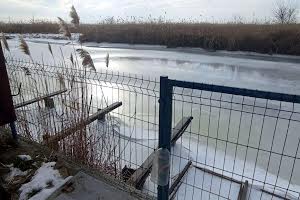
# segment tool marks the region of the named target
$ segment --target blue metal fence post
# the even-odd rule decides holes
[[[171,133],[172,111],[172,92],[173,88],[170,81],[169,81],[168,77],[161,76],[160,79],[160,89],[159,110],[159,148],[167,148],[170,152],[171,140]],[[158,186],[158,200],[168,200],[169,196],[169,183],[165,186]]]
[[[17,132],[15,124],[15,122],[11,122],[10,125],[11,130],[13,139],[16,141],[18,140]]]

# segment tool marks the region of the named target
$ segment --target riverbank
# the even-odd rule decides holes
[[[271,54],[273,55],[266,54],[247,51],[237,51],[217,50],[213,51],[201,48],[181,47],[175,47],[173,48],[162,45],[152,45],[136,44],[114,43],[110,43],[102,42],[104,43],[90,42],[85,42],[81,44],[86,47],[106,49],[118,49],[131,50],[160,51],[171,52],[186,53],[202,55],[221,57],[237,58],[244,59],[249,59],[265,61],[277,62],[296,63],[300,63],[300,56],[279,54]],[[33,33],[31,34],[24,34],[23,37],[28,41],[36,43],[46,44],[67,45],[71,45],[70,41],[66,40],[62,35],[58,34],[47,34]],[[72,34],[73,44],[79,45],[80,34]],[[18,34],[6,34],[9,39],[14,39],[18,38]]]
[[[144,22],[142,23],[120,23],[82,24],[77,31],[82,34],[80,38],[81,42],[95,42],[100,43],[104,42],[115,43],[141,44],[156,45],[163,45],[171,48],[178,47],[193,47],[202,48],[211,51],[219,50],[236,51],[247,51],[268,54],[300,55],[300,26],[297,24],[221,24],[195,23],[167,23],[169,22],[159,23]],[[0,31],[6,33],[58,33],[58,24],[51,22],[42,22],[32,24],[16,23],[0,23]]]

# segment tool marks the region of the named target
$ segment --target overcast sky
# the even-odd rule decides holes
[[[129,16],[148,18],[150,14],[154,19],[163,16],[168,19],[187,19],[191,18],[204,21],[224,21],[233,20],[235,16],[240,16],[246,21],[271,19],[272,15],[272,10],[275,6],[277,1],[293,1],[299,4],[300,0],[0,0],[0,20],[30,20],[33,16],[36,18],[45,18],[55,20],[57,16],[67,19],[68,17],[68,13],[72,4],[74,5],[82,21],[87,22],[95,22],[107,17],[112,16],[125,18]]]

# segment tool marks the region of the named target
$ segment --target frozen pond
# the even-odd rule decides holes
[[[294,63],[282,62],[275,62],[263,60],[237,58],[222,56],[213,56],[203,55],[199,53],[186,53],[178,51],[167,51],[166,48],[157,46],[129,45],[120,45],[87,43],[83,44],[83,48],[89,51],[98,70],[106,70],[105,63],[105,56],[109,52],[110,58],[109,70],[142,75],[148,77],[155,77],[159,78],[160,75],[166,75],[170,78],[191,81],[200,82],[237,87],[295,94],[300,94],[300,58],[298,59],[299,63],[295,63],[295,58]],[[42,61],[42,57],[44,63],[52,63],[54,62],[48,50],[47,42],[49,41],[52,46],[53,51],[56,62],[61,61],[61,51],[67,61],[71,53],[74,53],[74,49],[82,47],[77,44],[73,47],[67,40],[35,39],[28,39],[28,42],[32,56],[35,61]],[[17,39],[9,40],[9,44],[11,48],[11,54],[19,58],[29,58],[19,51]]]

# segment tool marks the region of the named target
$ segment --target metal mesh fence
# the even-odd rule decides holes
[[[174,198],[181,199],[299,199],[300,181],[299,166],[300,168],[299,153],[300,104],[296,103],[257,98],[231,94],[219,92],[212,92],[203,87],[203,89],[190,89],[174,86],[173,91],[173,124],[184,116],[194,116],[191,124],[172,151],[173,158],[171,166],[174,175],[179,174],[189,161],[193,163],[182,182],[181,186]],[[284,99],[289,95],[280,94]],[[258,96],[262,96],[259,91],[257,91]]]
[[[291,102],[270,100],[266,98],[258,98],[242,95],[208,91],[204,89],[190,89],[174,86],[173,90],[172,115],[172,128],[184,117],[193,117],[191,123],[183,134],[171,148],[170,186],[175,186],[170,194],[170,199],[299,199],[300,191],[299,150],[300,104]],[[17,125],[20,134],[35,141],[43,143],[50,137],[58,135],[64,130],[78,124],[83,125],[57,142],[53,147],[76,159],[126,182],[135,170],[141,167],[143,163],[158,146],[159,81],[148,78],[105,71],[95,72],[69,68],[64,65],[58,66],[51,66],[11,59],[7,59],[10,80],[13,93],[17,94],[20,88],[20,94],[14,97],[15,105],[58,91],[67,90],[52,97],[54,105],[51,109],[44,100],[15,109],[19,118]],[[116,102],[122,102],[122,105],[114,110],[87,125],[81,122],[98,111]],[[157,194],[156,185],[150,181],[150,177],[145,177],[142,191],[153,196]]]
[[[154,150],[158,142],[158,97],[159,83],[154,79],[123,74],[106,71],[98,72],[69,68],[63,65],[59,66],[49,66],[44,64],[27,62],[19,60],[7,59],[8,72],[13,93],[18,95],[14,97],[15,107],[23,103],[59,91],[67,91],[52,97],[54,105],[53,109],[46,106],[45,99],[16,109],[18,119],[17,123],[18,133],[27,138],[42,143],[47,143],[46,139],[59,135],[65,130],[74,127],[74,124],[80,124],[79,128],[74,129],[57,143],[51,146],[80,162],[103,171],[122,181],[128,179],[134,169],[138,168],[142,163]],[[107,114],[87,125],[81,123],[89,116],[117,102],[122,102],[122,105]],[[143,188],[144,192],[150,195],[157,189],[150,182],[146,182]]]

